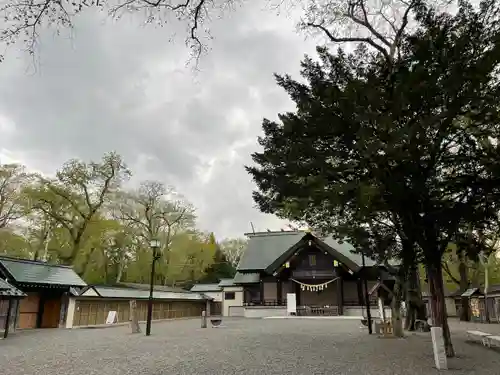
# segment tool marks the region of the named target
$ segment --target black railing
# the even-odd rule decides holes
[[[282,306],[286,306],[287,304],[287,300],[285,299],[281,300],[273,299],[265,299],[264,301],[258,300],[254,300],[248,301],[243,304],[243,306],[247,307],[248,306],[267,306],[271,307]],[[356,300],[346,300],[343,302],[343,306],[349,306],[347,307],[354,306],[362,306],[365,304],[361,302]],[[370,301],[370,306],[377,306],[377,301],[371,300]]]
[[[296,309],[296,314],[299,316],[338,316],[339,314],[339,310],[337,306],[328,306],[323,307],[311,306],[298,306]]]
[[[364,305],[364,301],[352,300],[346,300],[343,302],[343,306],[349,306],[347,307],[358,306],[362,306]],[[371,300],[370,298],[370,306],[377,306],[378,304],[376,300]]]
[[[252,300],[245,303],[244,302],[244,306],[286,306],[287,302],[286,300],[268,299],[266,299],[262,301],[260,300]]]

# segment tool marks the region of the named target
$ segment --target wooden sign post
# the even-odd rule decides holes
[[[137,301],[135,300],[131,300],[130,303],[130,321],[131,333],[139,333],[141,332],[138,319],[137,308]]]

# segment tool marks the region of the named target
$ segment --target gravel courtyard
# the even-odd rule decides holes
[[[379,339],[376,335],[368,336],[367,331],[360,329],[359,322],[350,320],[323,320],[275,319],[253,320],[236,319],[224,321],[225,327],[218,329],[200,329],[198,320],[173,321],[153,324],[151,337],[130,334],[127,326],[104,329],[50,330],[22,332],[0,341],[0,374],[5,375],[90,375],[94,374],[105,375],[141,374],[148,375],[200,374],[223,375],[237,374],[241,375],[252,374],[266,375],[283,374],[319,375],[323,374],[430,375],[440,373],[434,369],[430,339],[422,334],[410,335],[403,339]],[[480,346],[465,343],[465,336],[457,331],[454,337],[454,343],[459,357],[450,361],[451,374],[500,374],[500,353]]]

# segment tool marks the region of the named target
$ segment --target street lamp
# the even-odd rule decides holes
[[[152,261],[151,270],[150,285],[150,289],[148,303],[147,319],[146,326],[146,336],[149,336],[151,332],[151,326],[153,307],[153,292],[154,286],[155,268],[155,264],[159,257],[158,250],[160,247],[160,241],[157,239],[150,239],[150,247],[152,251]]]

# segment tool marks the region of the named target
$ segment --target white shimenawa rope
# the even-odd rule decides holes
[[[330,284],[340,278],[338,277],[321,284],[309,284],[303,283],[295,279],[291,278],[292,281],[300,285],[301,286],[301,290],[314,291],[320,291],[326,289],[329,283]]]

